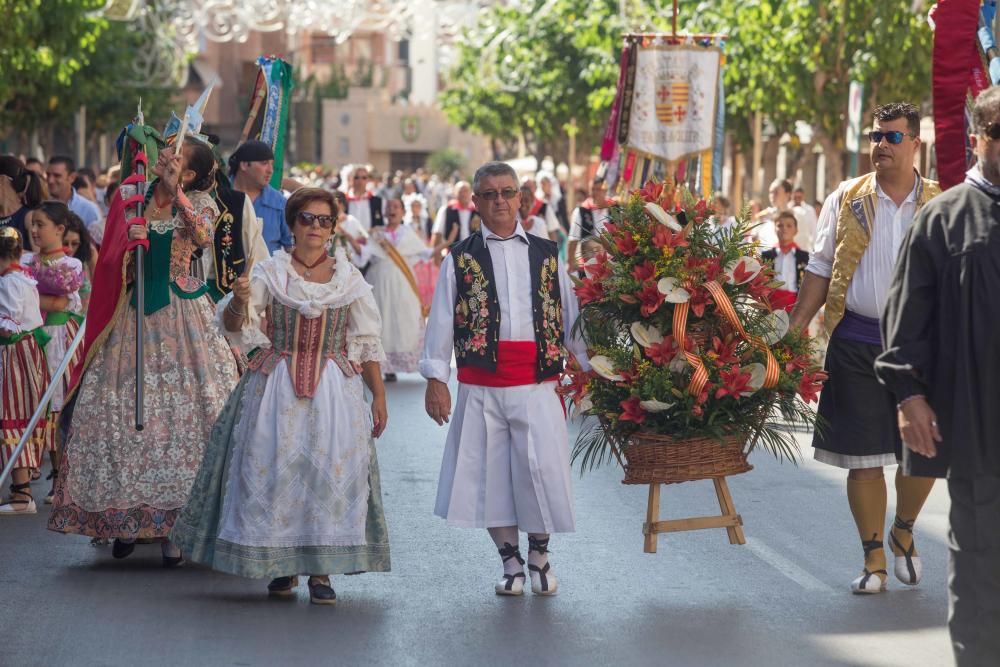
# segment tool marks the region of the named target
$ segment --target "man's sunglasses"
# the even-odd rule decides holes
[[[498,197],[502,197],[505,200],[511,200],[520,192],[514,188],[505,188],[499,191],[493,190],[477,193],[478,197],[486,201],[495,201]]]
[[[904,137],[916,137],[916,135],[905,133],[901,131],[890,131],[886,132],[872,131],[867,134],[872,143],[877,144],[881,142],[883,138],[890,144],[897,145],[902,142]]]
[[[984,127],[982,134],[991,140],[995,141],[1000,139],[1000,123],[989,123]]]
[[[313,226],[314,222],[319,222],[320,226],[327,229],[333,228],[335,223],[335,217],[328,215],[319,215],[308,212],[302,211],[297,214],[297,220],[304,225],[309,227]]]

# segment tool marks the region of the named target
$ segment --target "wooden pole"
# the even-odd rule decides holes
[[[567,192],[565,193],[567,205],[567,211],[571,214],[575,207],[576,186],[574,180],[574,169],[576,162],[576,142],[577,126],[576,119],[572,118],[568,127],[569,141],[568,151],[569,171],[569,176],[567,180]]]
[[[762,176],[761,171],[763,155],[762,127],[763,125],[763,115],[760,111],[754,113],[753,128],[753,152],[751,182],[751,197],[758,197],[762,196]]]

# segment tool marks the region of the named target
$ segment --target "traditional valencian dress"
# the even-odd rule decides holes
[[[458,366],[458,392],[448,432],[438,486],[435,514],[457,527],[485,528],[515,526],[528,533],[572,532],[575,528],[568,436],[562,400],[556,390],[567,346],[585,369],[590,369],[584,343],[570,332],[579,312],[568,274],[558,259],[557,243],[526,233],[519,222],[512,237],[501,238],[485,227],[454,246],[442,267],[432,306],[420,370],[425,378],[448,382],[453,352]]]
[[[46,389],[49,379],[43,348],[47,338],[41,327],[43,322],[39,310],[39,299],[35,281],[17,268],[12,268],[0,276],[0,466],[7,465]],[[32,437],[19,456],[15,467],[40,468],[47,422],[44,416],[36,426]]]
[[[50,339],[44,349],[50,376],[54,374],[63,359],[68,348],[83,322],[83,307],[79,291],[84,282],[85,272],[82,263],[74,257],[66,256],[55,259],[43,259],[40,255],[28,253],[22,257],[22,263],[36,279],[39,295],[67,297],[69,302],[65,310],[44,312],[44,330]],[[83,358],[83,346],[77,348],[65,374],[53,393],[50,405],[51,417],[48,421],[45,448],[50,451],[56,450],[56,427],[58,423],[58,413],[62,411],[66,391],[73,373]]]
[[[84,375],[75,385],[77,398],[71,432],[65,448],[48,527],[55,531],[126,540],[167,536],[192,487],[211,428],[238,379],[236,360],[227,342],[212,325],[213,309],[205,284],[188,274],[192,251],[210,246],[217,208],[208,193],[193,192],[181,197],[173,218],[148,221],[149,248],[145,263],[145,361],[145,430],[134,430],[136,336],[134,295],[122,277],[132,271],[122,199],[134,195],[136,186],[125,184],[113,202],[95,280],[95,298],[109,299],[109,289],[119,298],[108,307],[92,301],[89,312]],[[105,326],[101,320],[107,310],[113,313]],[[147,199],[156,187],[151,184]]]
[[[217,570],[251,578],[385,571],[390,569],[388,538],[381,500],[380,481],[369,410],[356,364],[383,360],[379,313],[369,286],[341,248],[336,249],[336,272],[328,283],[307,282],[292,268],[290,255],[281,250],[252,269],[250,321],[239,334],[230,334],[243,349],[260,348],[217,421],[189,500],[170,537],[191,559]],[[216,319],[219,328],[231,295],[219,302]]]
[[[417,372],[425,328],[424,312],[414,272],[417,263],[430,257],[431,251],[411,228],[401,225],[390,231],[387,227],[376,228],[363,248],[363,257],[370,262],[365,278],[373,287],[374,297],[382,317],[382,343],[386,356],[386,363],[382,366],[383,373]]]

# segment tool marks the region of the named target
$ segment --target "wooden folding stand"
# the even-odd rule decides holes
[[[714,528],[726,528],[730,543],[739,545],[746,544],[741,515],[737,514],[725,476],[712,479],[722,514],[720,515],[687,518],[659,521],[661,483],[650,483],[646,521],[643,525],[644,543],[644,553],[657,553],[657,534]]]

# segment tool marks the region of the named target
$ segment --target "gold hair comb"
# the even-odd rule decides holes
[[[14,238],[20,241],[21,240],[21,236],[18,230],[13,227],[9,226],[0,227],[0,238]]]

